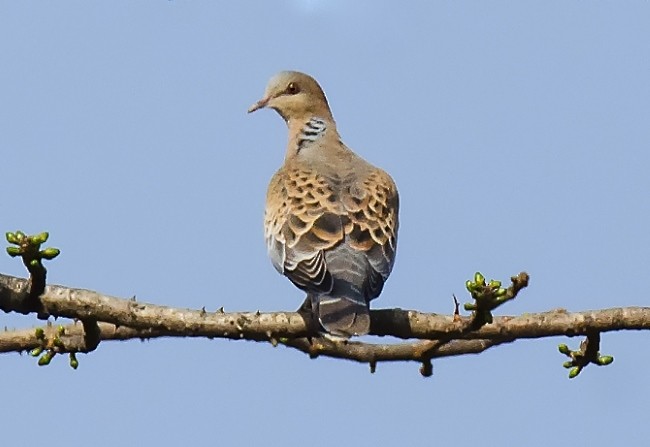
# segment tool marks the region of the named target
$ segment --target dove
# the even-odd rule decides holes
[[[389,174],[360,157],[342,142],[325,95],[317,81],[309,75],[294,71],[283,71],[272,77],[268,83],[263,98],[249,108],[248,113],[264,108],[274,109],[284,120],[288,128],[288,142],[283,164],[272,178],[268,186],[264,216],[264,234],[270,259],[275,269],[307,294],[306,302],[326,333],[346,338],[367,334],[370,329],[369,302],[379,296],[395,262],[398,227],[399,198],[397,188]]]

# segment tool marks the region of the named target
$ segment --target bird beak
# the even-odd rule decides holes
[[[262,98],[262,99],[255,103],[248,109],[248,113],[251,113],[262,108],[266,107],[269,101],[269,98]]]

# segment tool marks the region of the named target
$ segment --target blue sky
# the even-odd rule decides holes
[[[449,314],[452,292],[466,300],[463,284],[477,270],[501,280],[524,269],[531,274],[531,287],[500,313],[515,314],[562,308],[577,310],[648,304],[646,288],[650,258],[650,151],[650,2],[592,2],[409,2],[407,7],[380,1],[256,1],[244,2],[173,1],[55,2],[3,2],[0,6],[0,152],[2,159],[0,230],[48,231],[62,255],[50,265],[49,281],[172,306],[232,310],[294,310],[303,300],[302,294],[274,271],[266,256],[261,221],[266,184],[282,161],[286,137],[284,122],[269,110],[248,116],[245,109],[262,95],[267,79],[282,69],[298,69],[316,76],[326,92],[345,143],[393,175],[401,194],[401,229],[396,267],[375,307],[400,307]],[[42,369],[30,358],[14,354],[1,356],[3,442],[12,446],[90,442],[97,446],[255,443],[311,446],[425,444],[547,446],[571,441],[577,445],[635,444],[650,437],[647,333],[604,334],[601,349],[616,360],[607,368],[590,367],[575,380],[568,380],[556,344],[576,346],[580,340],[561,338],[518,342],[479,355],[435,361],[433,378],[422,379],[415,364],[380,364],[373,376],[365,365],[325,359],[313,360],[290,350],[245,342],[165,339],[146,342],[104,343],[73,372],[63,358]],[[1,326],[31,327],[34,318],[0,314]],[[0,256],[1,273],[25,275],[19,262]]]

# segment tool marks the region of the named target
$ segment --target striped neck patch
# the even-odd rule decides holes
[[[321,137],[323,135],[327,128],[326,122],[320,118],[314,117],[307,121],[301,130],[297,142],[297,150],[298,152]]]

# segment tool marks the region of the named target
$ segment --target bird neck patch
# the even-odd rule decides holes
[[[323,118],[313,117],[307,121],[301,129],[297,141],[297,152],[299,152],[305,147],[313,143],[323,136],[327,128],[326,122]]]

